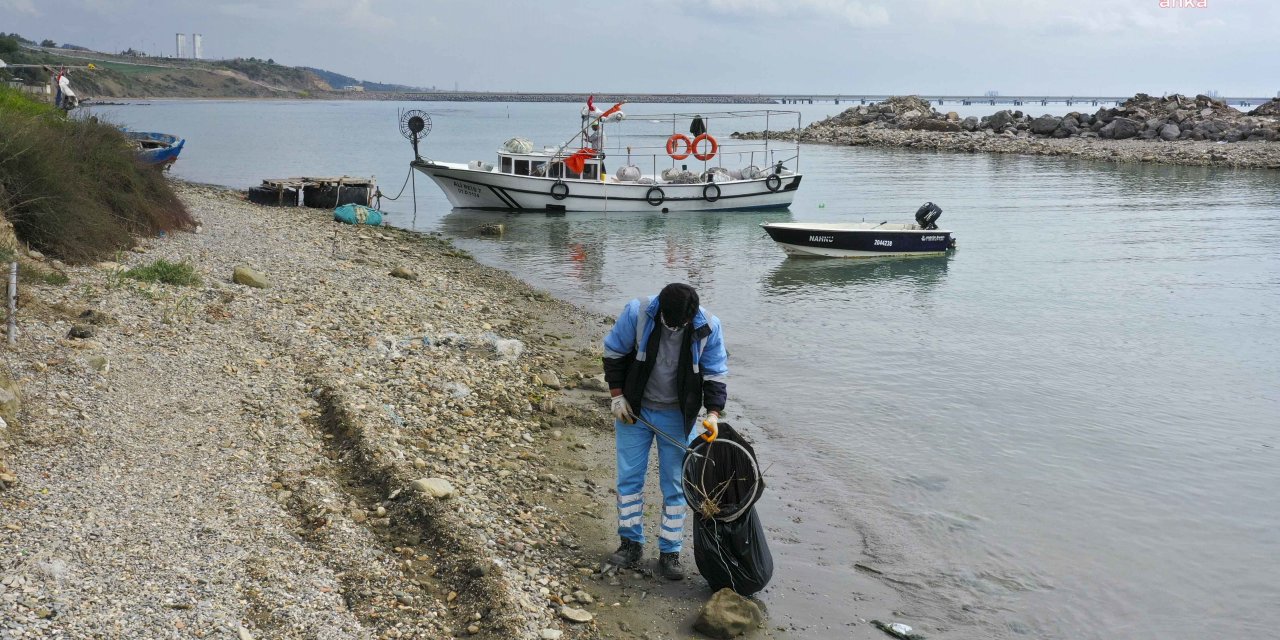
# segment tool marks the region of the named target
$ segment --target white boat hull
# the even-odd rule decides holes
[[[425,161],[413,163],[413,167],[435,180],[454,207],[507,210],[565,211],[670,212],[758,209],[785,209],[791,204],[802,177],[796,174],[780,176],[773,182],[767,178],[715,183],[675,184],[642,184],[625,182],[552,178],[509,174],[472,168],[461,164]],[[770,182],[776,186],[776,190],[769,190]]]
[[[862,258],[883,257],[887,255],[898,256],[927,256],[946,255],[946,250],[935,251],[905,252],[889,252],[842,249],[793,245],[779,242],[778,244],[787,255],[798,257],[826,257],[849,258]]]

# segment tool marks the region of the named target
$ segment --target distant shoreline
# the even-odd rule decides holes
[[[262,100],[266,101],[281,100],[314,101],[336,100],[351,101],[409,101],[432,102],[504,102],[527,103],[584,103],[592,96],[597,104],[612,104],[616,102],[647,104],[664,103],[687,104],[735,104],[774,105],[779,103],[765,96],[735,95],[718,96],[677,94],[616,94],[573,94],[508,93],[496,94],[442,92],[436,93],[362,92],[315,92],[309,95],[267,96],[230,95],[220,96],[106,96],[90,98],[85,101],[86,105],[115,103],[121,101],[181,100]]]

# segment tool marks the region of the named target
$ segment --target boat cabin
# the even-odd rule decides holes
[[[602,157],[585,159],[582,173],[572,172],[563,164],[563,157],[553,162],[554,154],[545,152],[535,152],[523,154],[499,151],[499,162],[496,172],[513,175],[588,180],[600,180],[602,170]]]

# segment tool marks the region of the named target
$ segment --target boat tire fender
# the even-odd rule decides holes
[[[690,148],[695,158],[702,161],[706,161],[711,159],[718,153],[718,141],[712,136],[706,133],[702,133],[693,139]],[[708,150],[704,152],[699,151],[702,141],[708,142],[710,146]]]
[[[781,186],[781,178],[776,174],[770,174],[765,181],[765,187],[771,192],[777,192]]]
[[[666,149],[669,156],[676,160],[682,160],[688,158],[692,152],[694,143],[687,135],[677,133],[668,138],[666,145]],[[681,151],[677,152],[677,143],[682,143]]]
[[[721,196],[721,190],[719,186],[713,183],[705,184],[703,191],[703,196],[706,201],[711,202],[717,201]]]
[[[264,187],[252,187],[248,189],[248,200],[253,203],[270,206],[288,206],[293,207],[298,205],[298,190],[293,188],[287,188],[280,190],[274,188]]]
[[[557,181],[550,187],[550,194],[554,199],[558,201],[566,199],[569,194],[569,188],[567,184],[562,181]]]
[[[660,206],[665,200],[665,192],[660,188],[655,186],[650,188],[646,194],[646,201],[653,206]]]

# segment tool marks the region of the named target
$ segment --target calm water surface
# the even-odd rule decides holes
[[[773,486],[762,503],[779,567],[777,584],[764,596],[775,615],[803,615],[820,600],[829,626],[809,629],[805,637],[842,637],[837,625],[852,621],[854,561],[874,566],[904,595],[906,620],[941,638],[1149,638],[1274,637],[1280,632],[1280,230],[1280,173],[1116,166],[1068,160],[804,146],[804,184],[790,212],[687,215],[637,214],[516,215],[452,210],[434,183],[418,178],[416,215],[409,195],[387,206],[396,225],[446,233],[477,256],[563,298],[608,314],[669,281],[689,280],[723,321],[731,354],[730,417],[760,435]],[[494,160],[494,150],[509,136],[524,135],[539,145],[560,143],[576,123],[577,105],[212,101],[101,108],[99,112],[138,129],[176,133],[189,140],[174,173],[193,180],[245,187],[265,177],[308,174],[377,175],[385,193],[398,191],[411,153],[395,127],[397,108],[426,108],[435,120],[423,154],[443,160]],[[907,220],[926,199],[939,203],[961,247],[949,257],[867,262],[786,259],[756,226],[763,220]],[[638,105],[636,112],[713,111],[715,106]],[[804,125],[847,106],[804,105]],[[501,239],[478,236],[477,226],[496,220],[508,225]],[[1065,113],[1069,108],[1032,106],[1029,111]]]

